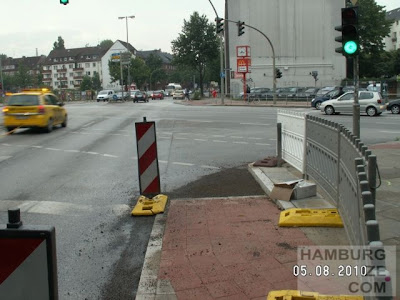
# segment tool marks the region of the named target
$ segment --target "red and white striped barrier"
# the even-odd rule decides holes
[[[138,162],[140,192],[140,194],[150,198],[156,195],[160,194],[160,181],[158,161],[156,137],[155,122],[146,122],[146,118],[144,118],[144,122],[136,122],[135,124],[137,144]]]

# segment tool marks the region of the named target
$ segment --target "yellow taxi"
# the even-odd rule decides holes
[[[2,110],[4,115],[4,125],[9,132],[17,128],[38,128],[42,129],[46,132],[52,132],[54,125],[61,125],[62,127],[66,127],[68,118],[66,109],[63,107],[64,103],[60,102],[56,96],[47,89],[30,89],[9,95],[6,100],[6,103]]]

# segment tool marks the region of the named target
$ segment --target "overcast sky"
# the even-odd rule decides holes
[[[114,41],[118,39],[126,41],[126,24],[125,19],[119,21],[118,17],[135,15],[135,19],[128,19],[129,42],[138,50],[147,50],[160,49],[167,52],[171,52],[171,41],[176,38],[181,31],[184,19],[188,20],[191,14],[196,11],[207,16],[210,21],[214,20],[215,14],[208,0],[70,0],[69,4],[65,6],[60,4],[58,0],[1,0],[0,33],[0,52],[12,57],[35,56],[37,50],[39,55],[48,55],[59,35],[63,37],[66,48],[78,48],[86,45],[95,46],[104,39],[110,39]],[[385,6],[387,11],[400,7],[399,0],[377,0],[377,4]],[[211,0],[220,16],[224,16],[224,0]]]

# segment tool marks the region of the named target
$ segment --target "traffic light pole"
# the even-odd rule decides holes
[[[359,88],[359,57],[357,54],[353,59],[353,73],[355,90],[354,91],[353,115],[353,134],[358,138],[360,138],[360,108],[358,92]]]
[[[223,106],[224,104],[225,90],[225,86],[223,74],[225,75],[224,67],[223,62],[224,51],[223,46],[223,32],[221,32],[220,37],[220,67],[221,71],[220,74],[220,78],[221,88],[220,86],[221,94],[221,100]]]

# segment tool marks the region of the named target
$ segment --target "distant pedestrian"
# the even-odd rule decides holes
[[[214,88],[212,91],[212,95],[214,99],[215,98],[217,97],[217,92]]]
[[[190,100],[189,93],[189,89],[187,88],[185,88],[184,92],[184,96],[185,100]]]

